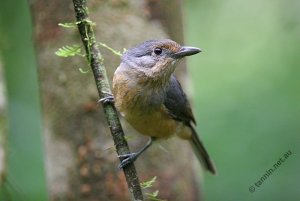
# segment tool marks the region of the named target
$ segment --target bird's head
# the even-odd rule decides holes
[[[160,79],[162,78],[169,79],[172,73],[174,72],[176,64],[179,60],[187,56],[193,55],[202,51],[198,48],[192,47],[182,46],[175,42],[169,39],[163,39],[161,40],[152,40],[146,41],[128,50],[123,54],[122,58],[122,62],[128,67],[135,71],[145,73],[143,74],[154,79]]]

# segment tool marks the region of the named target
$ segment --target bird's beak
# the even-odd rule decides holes
[[[182,58],[186,56],[190,56],[198,53],[202,51],[201,49],[195,47],[191,47],[183,46],[184,47],[180,47],[182,48],[176,53],[174,55],[176,59]]]

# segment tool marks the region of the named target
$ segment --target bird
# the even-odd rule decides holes
[[[134,161],[145,151],[151,146],[153,141],[160,139],[166,139],[175,136],[189,141],[197,157],[204,168],[213,174],[216,174],[216,168],[198,135],[195,129],[196,123],[189,101],[174,73],[178,62],[187,56],[194,55],[202,51],[199,48],[186,46],[182,46],[170,39],[158,39],[154,40],[148,40],[139,44],[123,53],[120,64],[116,70],[113,77],[113,87],[112,92],[114,105],[119,112],[132,127],[142,135],[149,136],[149,140],[143,148],[137,152],[118,156],[123,158],[118,168],[123,168],[128,164]]]

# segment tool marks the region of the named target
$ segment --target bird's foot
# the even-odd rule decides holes
[[[119,167],[119,169],[123,168],[127,165],[133,162],[145,151],[151,146],[153,140],[154,140],[156,139],[152,137],[142,149],[136,153],[131,153],[117,156],[120,158],[122,158],[122,160],[118,167]]]
[[[122,158],[123,158],[121,163],[119,164],[118,168],[121,169],[128,165],[129,164],[133,162],[138,158],[138,154],[136,153],[131,153],[129,154],[120,155],[117,157]]]
[[[99,101],[98,99],[98,103],[102,103],[105,104],[110,103],[114,103],[114,96],[110,93],[105,92],[102,94],[105,94],[105,97],[100,99]]]

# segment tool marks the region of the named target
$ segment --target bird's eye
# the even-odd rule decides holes
[[[162,49],[160,48],[156,48],[155,47],[154,52],[156,55],[160,55],[162,53]]]

